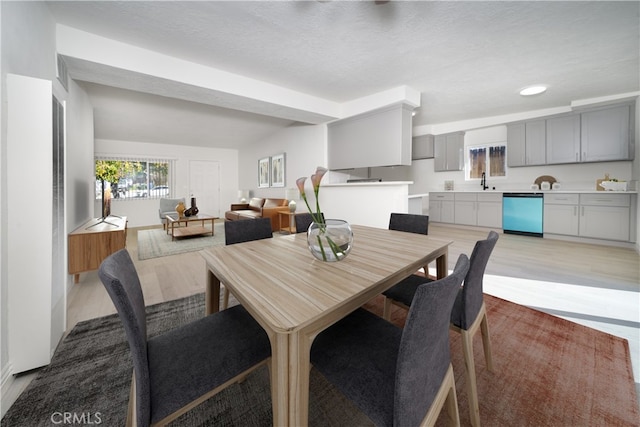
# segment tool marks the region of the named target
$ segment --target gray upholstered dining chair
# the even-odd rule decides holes
[[[251,219],[231,221],[225,221],[225,244],[229,245],[267,238],[273,238],[273,232],[271,226],[271,220],[268,218],[257,218],[255,219]]]
[[[427,235],[428,231],[429,216],[425,215],[398,213],[391,213],[388,229]]]
[[[148,339],[144,298],[137,272],[127,250],[123,249],[105,258],[99,269],[99,276],[114,304],[124,326],[133,361],[133,372],[127,416],[127,426],[134,425],[141,427],[152,425],[164,425],[203,402],[229,385],[244,378],[249,372],[267,362],[271,356],[270,343],[264,330],[240,305],[186,324],[163,334]]]
[[[252,219],[230,221],[224,221],[225,231],[225,244],[229,245],[251,241],[264,239],[273,237],[273,233],[270,218],[258,218]],[[225,285],[223,293],[223,309],[227,309],[229,298],[229,290]]]
[[[491,254],[497,242],[499,235],[495,231],[491,231],[486,239],[476,242],[470,258],[470,267],[463,285],[459,290],[451,314],[451,329],[461,333],[463,351],[467,375],[467,388],[471,422],[474,427],[480,427],[479,407],[473,351],[473,337],[480,328],[482,336],[486,364],[489,371],[493,372],[493,364],[489,330],[486,310],[483,298],[483,280],[486,267]],[[405,308],[412,305],[416,291],[425,280],[423,276],[411,275],[408,279],[384,292],[386,305],[388,300]]]
[[[427,215],[423,215],[399,213],[391,213],[388,229],[393,230],[427,235],[429,218]],[[425,277],[416,275],[412,275],[399,282],[397,286],[406,284],[413,288],[414,287],[425,282]],[[385,297],[383,309],[383,318],[389,321],[391,314],[391,308],[392,300]],[[428,265],[423,269],[428,281],[433,280],[428,275]]]
[[[400,328],[363,309],[358,309],[318,335],[311,348],[311,363],[330,382],[348,398],[354,402],[377,426],[402,426],[433,425],[446,402],[450,423],[460,425],[449,345],[449,322],[451,310],[459,287],[469,267],[467,255],[461,254],[452,275],[418,288],[404,328]]]
[[[306,232],[313,221],[312,215],[309,213],[301,213],[295,215],[295,219],[296,233],[301,233]],[[322,212],[321,217],[324,221],[324,215]]]

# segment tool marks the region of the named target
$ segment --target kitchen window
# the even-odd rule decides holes
[[[467,180],[478,180],[482,178],[482,173],[485,172],[487,178],[494,177],[506,177],[506,145],[502,144],[491,144],[489,145],[475,146],[467,148],[467,153],[465,165]]]
[[[102,181],[99,176],[109,176],[105,181],[105,193],[109,191],[111,199],[124,200],[154,199],[171,196],[171,190],[173,166],[174,161],[165,159],[131,158],[96,157],[95,161],[96,179],[96,199],[102,199]]]

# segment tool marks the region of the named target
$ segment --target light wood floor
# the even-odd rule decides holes
[[[629,339],[633,351],[637,350],[639,356],[635,362],[636,382],[639,377],[640,351],[640,256],[632,249],[505,234],[501,234],[487,267],[485,278],[485,292],[567,318]],[[205,263],[197,252],[137,261],[137,229],[129,229],[127,245],[138,271],[147,305],[183,297],[205,291]],[[95,271],[81,274],[80,281],[68,294],[67,330],[71,330],[77,322],[113,313],[115,310]],[[476,241],[485,238],[488,233],[487,229],[470,229],[430,224],[429,235],[453,240],[449,255],[449,268],[452,269],[460,253],[470,254]]]
[[[487,267],[486,274],[505,278],[524,279],[549,283],[559,283],[636,292],[640,292],[640,257],[634,250],[629,249],[513,235],[501,234]],[[147,305],[183,297],[205,291],[205,264],[200,255],[196,252],[139,261],[137,257],[137,229],[129,229],[127,245],[138,271]],[[115,310],[95,271],[81,274],[79,283],[74,286],[68,297],[67,330],[72,329],[76,322],[115,313]],[[449,266],[452,270],[459,253],[470,254],[476,241],[486,237],[488,230],[466,229],[430,224],[429,235],[446,238],[454,240],[449,253]],[[554,292],[551,286],[548,292]]]

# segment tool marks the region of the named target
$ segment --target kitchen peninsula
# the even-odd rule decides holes
[[[320,206],[326,218],[333,218],[346,220],[351,224],[355,224],[383,228],[388,228],[390,215],[393,212],[408,213],[408,191],[411,181],[384,181],[382,182],[367,182],[323,184],[320,193]]]

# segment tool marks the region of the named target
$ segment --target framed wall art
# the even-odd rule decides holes
[[[266,157],[259,159],[258,164],[258,187],[261,188],[270,187],[270,157]]]
[[[271,187],[285,187],[285,153],[271,156]]]

